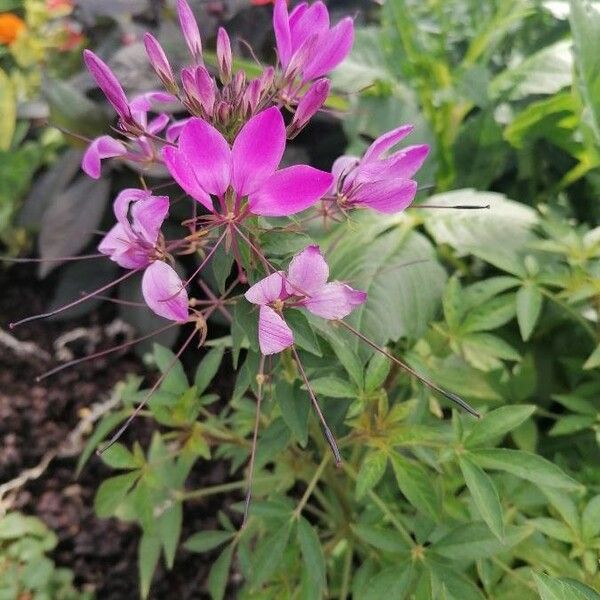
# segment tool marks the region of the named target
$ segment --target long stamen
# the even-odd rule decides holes
[[[169,365],[161,375],[146,395],[142,401],[135,409],[125,422],[106,444],[96,451],[99,456],[100,455],[107,451],[112,445],[114,445],[145,406],[155,391],[161,384],[172,369],[194,337],[198,331],[195,327],[190,335],[186,340]]]
[[[253,436],[251,453],[249,463],[249,467],[245,500],[243,519],[241,527],[242,529],[246,526],[248,518],[251,499],[257,444],[258,431],[260,423],[260,415],[263,392],[265,355],[261,355],[259,366],[259,371],[256,379],[258,387],[257,394],[257,398]]]
[[[31,316],[9,324],[9,328],[13,329],[18,326],[25,323],[53,316],[61,313],[82,303],[98,294],[99,294],[111,288],[125,280],[142,269],[138,268],[128,272],[114,281],[92,292],[88,295],[52,311]]]
[[[490,209],[491,205],[490,204],[486,205],[431,205],[421,204],[410,207],[416,209],[444,209],[467,210],[481,210]]]
[[[447,399],[456,404],[475,417],[480,418],[479,412],[477,411],[465,401],[457,395],[451,392],[446,391],[431,381],[425,378],[404,362],[394,356],[384,348],[374,343],[353,327],[344,321],[340,320],[336,322],[342,325],[365,343],[385,356],[401,368],[423,383],[425,385],[443,396]]]
[[[33,258],[3,257],[0,257],[0,262],[19,263],[29,263],[62,262],[102,258],[106,258],[104,254],[99,253],[95,254],[65,257]]]
[[[314,409],[317,414],[321,424],[325,438],[333,454],[337,467],[341,464],[342,460],[341,455],[334,436],[326,421],[309,381],[303,366],[296,350],[295,346],[292,346],[292,352],[297,363],[303,380],[309,394]]]
[[[39,382],[53,375],[78,364],[106,356],[113,353],[130,347],[136,344],[151,338],[179,324],[177,323],[171,323],[167,325],[141,337],[123,343],[114,347],[87,356],[72,360],[44,373],[36,378],[36,382]]]

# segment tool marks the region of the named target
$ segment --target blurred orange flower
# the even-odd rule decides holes
[[[16,40],[18,36],[26,27],[25,22],[18,16],[13,13],[2,13],[0,16],[0,44],[10,45]]]

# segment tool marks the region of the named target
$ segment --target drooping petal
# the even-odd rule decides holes
[[[155,135],[159,133],[166,127],[170,120],[170,116],[164,113],[162,113],[153,119],[148,123],[147,130],[150,133]]]
[[[129,228],[128,214],[131,203],[150,197],[151,193],[145,190],[134,188],[126,188],[119,193],[115,199],[113,205],[113,211],[118,221],[127,228]]]
[[[98,251],[108,257],[120,266],[127,269],[144,268],[150,263],[149,253],[148,249],[137,244],[135,239],[131,235],[130,230],[122,225],[121,223],[117,223],[105,236],[98,246]]]
[[[317,245],[310,245],[299,253],[294,256],[289,265],[288,272],[288,278],[286,284],[286,289],[290,295],[307,295],[311,296],[326,284],[329,276],[329,268]]]
[[[231,178],[231,151],[227,142],[218,130],[202,119],[195,118],[190,120],[181,133],[179,141],[179,150],[185,157],[187,162],[192,168],[196,180],[205,192],[219,196],[223,196],[229,185]]]
[[[171,146],[165,146],[162,152],[163,159],[167,168],[175,180],[186,193],[206,207],[209,211],[213,212],[213,204],[210,196],[200,185],[195,176],[193,168],[183,153]]]
[[[258,333],[260,350],[263,355],[270,355],[280,352],[294,344],[294,339],[293,332],[278,313],[269,306],[261,306],[259,313]]]
[[[285,70],[291,58],[292,53],[291,38],[287,5],[286,0],[276,0],[273,15],[273,26],[275,34],[277,53],[281,64]]]
[[[285,125],[281,113],[277,107],[272,107],[257,114],[246,123],[237,136],[232,148],[232,161],[233,165],[232,184],[239,196],[245,196],[257,190],[265,180],[274,173],[282,158],[285,148],[286,138]]]
[[[306,165],[297,165],[277,171],[263,183],[257,191],[249,196],[249,210],[254,214],[273,217],[290,215],[300,212],[313,205],[325,195],[333,183],[333,175]]]
[[[132,229],[144,239],[152,247],[156,246],[161,227],[169,212],[169,198],[166,196],[152,196],[138,201],[133,205],[131,210],[132,220]]]
[[[385,179],[410,179],[420,168],[429,154],[429,145],[419,145],[405,148],[397,152],[385,159],[367,162],[359,167],[356,177],[357,183],[362,183]]]
[[[167,319],[178,322],[186,322],[188,318],[188,295],[179,276],[173,268],[164,262],[155,260],[145,271],[142,280],[142,292],[145,302],[154,313]]]
[[[126,147],[120,142],[108,136],[102,136],[92,141],[84,154],[81,165],[84,172],[93,179],[99,179],[101,175],[101,162],[103,159],[126,155],[127,151]]]
[[[306,81],[318,78],[330,72],[344,60],[349,54],[353,44],[354,38],[354,24],[352,18],[348,17],[343,19],[333,28],[320,34],[318,43],[315,46],[313,54],[311,58],[307,63],[303,72],[303,79]]]
[[[103,61],[91,51],[86,49],[83,53],[85,63],[88,70],[104,94],[119,116],[124,119],[128,118],[130,114],[129,104],[123,88],[114,74],[107,64]]]
[[[345,284],[338,282],[332,282],[324,286],[308,299],[304,302],[304,306],[312,313],[323,318],[331,320],[337,319],[341,319],[351,313],[353,309],[365,302],[367,298],[366,292],[356,290]]]
[[[410,205],[414,198],[417,190],[417,184],[415,181],[402,179],[379,181],[362,185],[352,197],[352,203],[366,206],[382,213],[390,214],[402,211]]]
[[[295,50],[312,34],[317,34],[329,30],[329,13],[323,2],[318,1],[303,10],[294,11],[290,17],[289,22],[291,37],[292,49]]]
[[[414,130],[414,125],[406,124],[384,134],[376,139],[370,146],[365,153],[362,162],[365,163],[372,160],[376,160],[380,158],[382,154],[388,150],[408,135]]]
[[[281,271],[272,274],[261,280],[249,288],[245,294],[245,298],[251,303],[261,305],[265,305],[279,299],[285,299],[288,295],[285,289],[285,273]]]

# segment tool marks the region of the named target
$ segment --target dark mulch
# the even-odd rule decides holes
[[[138,592],[137,551],[139,528],[112,519],[103,521],[94,515],[93,500],[97,487],[111,472],[96,456],[92,457],[79,478],[75,479],[77,456],[54,459],[42,476],[27,483],[18,493],[15,508],[40,518],[59,536],[59,543],[52,556],[56,563],[74,570],[77,585],[95,590],[97,599],[116,600],[136,597]],[[44,365],[18,359],[0,345],[0,483],[11,479],[26,469],[36,466],[47,451],[57,448],[79,421],[82,413],[93,404],[105,400],[113,386],[129,373],[144,373],[143,366],[134,354],[82,364],[40,383],[35,383],[35,376],[44,370]],[[54,282],[41,283],[35,280],[32,269],[20,267],[0,272],[0,326],[4,328],[9,321],[41,310]],[[173,571],[169,572],[160,567],[153,584],[151,598],[199,599],[208,597],[205,591],[207,575],[212,561],[206,556],[194,555],[180,548]],[[111,320],[110,307],[76,322],[38,322],[25,325],[14,332],[20,340],[34,341],[47,352],[52,352],[52,342],[58,335],[77,326],[89,326]],[[216,527],[215,513],[234,499],[221,497],[185,506],[183,540],[195,531]],[[225,466],[217,463],[198,464],[192,475],[194,487],[214,484],[227,480]],[[125,441],[148,440],[153,427],[152,423],[139,418],[126,434]]]

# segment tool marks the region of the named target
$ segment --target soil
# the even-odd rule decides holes
[[[94,495],[99,483],[112,473],[94,454],[79,477],[75,478],[77,454],[72,457],[56,457],[41,476],[26,483],[15,495],[13,508],[41,518],[58,536],[59,542],[51,556],[58,565],[73,569],[78,588],[93,590],[100,600],[119,600],[138,596],[137,547],[140,529],[113,519],[105,520],[96,517],[93,508]],[[84,411],[94,404],[106,400],[113,386],[129,373],[145,373],[141,361],[132,352],[115,358],[85,362],[40,383],[35,382],[35,376],[53,365],[34,358],[22,360],[0,345],[0,484],[12,479],[27,469],[37,466],[47,452],[57,449],[79,422]],[[0,271],[0,326],[6,331],[6,324],[14,319],[43,310],[44,301],[54,288],[52,278],[42,283],[36,280],[32,268],[19,266]],[[155,576],[150,599],[177,598],[183,600],[208,598],[205,588],[208,571],[214,557],[189,553],[180,547],[173,571],[168,572],[161,566]],[[13,332],[19,340],[35,342],[43,350],[52,354],[55,337],[76,327],[88,327],[112,321],[111,307],[103,307],[84,318],[68,322],[43,321],[26,324]],[[216,512],[239,498],[220,498],[185,506],[182,540],[199,530],[216,528]],[[224,465],[212,462],[197,465],[191,475],[192,485],[198,487],[224,482],[228,476]],[[126,443],[148,440],[154,425],[143,419],[137,419],[123,438]]]

